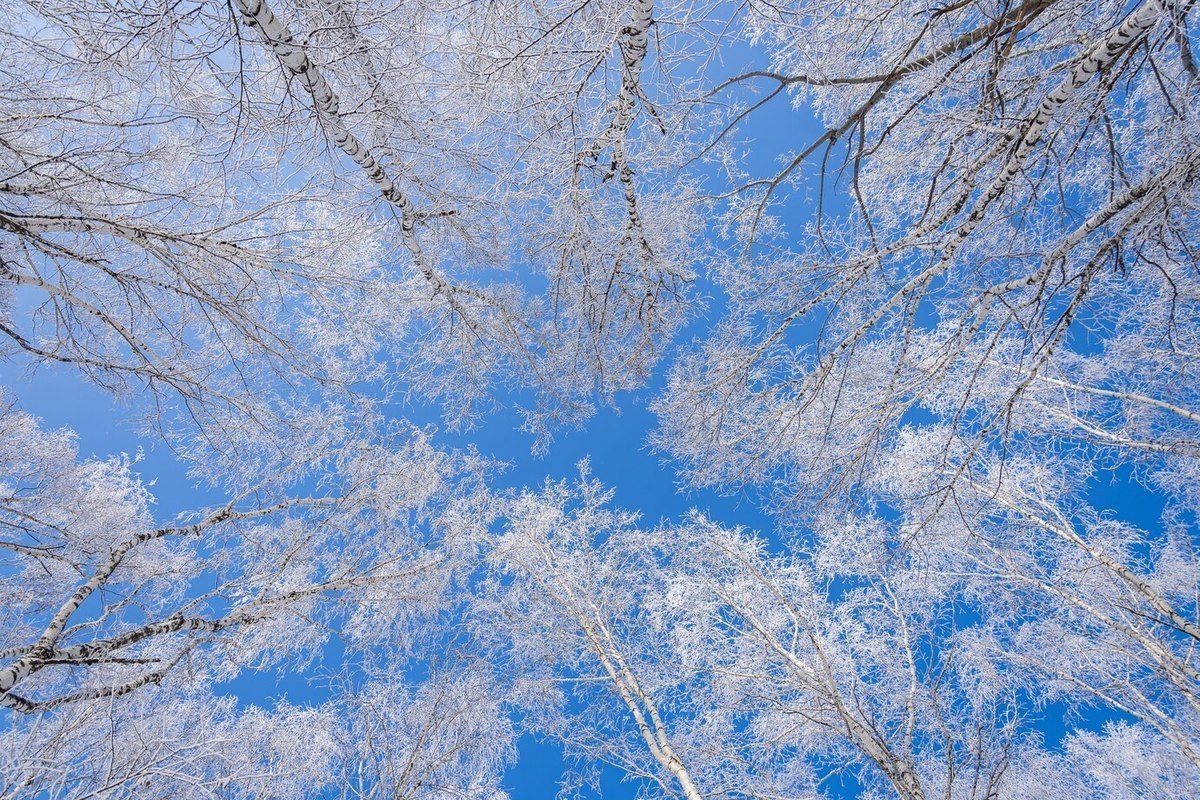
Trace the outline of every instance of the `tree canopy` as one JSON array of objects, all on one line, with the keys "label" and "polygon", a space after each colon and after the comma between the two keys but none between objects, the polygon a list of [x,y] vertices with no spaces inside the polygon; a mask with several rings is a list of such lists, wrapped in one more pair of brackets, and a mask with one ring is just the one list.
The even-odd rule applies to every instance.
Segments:
[{"label": "tree canopy", "polygon": [[[1200,101],[1196,4],[1179,0],[1004,0],[817,2],[314,0],[16,0],[0,8],[0,588],[0,798],[502,798],[530,793],[514,775],[536,742],[561,754],[560,796],[798,799],[1188,798],[1200,796]],[[698,507],[670,520],[656,504],[626,509],[586,459],[570,474],[545,474],[565,436],[597,449],[613,437],[612,414],[649,409],[654,423],[629,440]],[[30,386],[49,372],[88,390],[63,401],[128,445],[92,453]],[[187,486],[160,489],[138,450],[169,452]],[[479,435],[498,416],[516,428],[499,449]]]}]

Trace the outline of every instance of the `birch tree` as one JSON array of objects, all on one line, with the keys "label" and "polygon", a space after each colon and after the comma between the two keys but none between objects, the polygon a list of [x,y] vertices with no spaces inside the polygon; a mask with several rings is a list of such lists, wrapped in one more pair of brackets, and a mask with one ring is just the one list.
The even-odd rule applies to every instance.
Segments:
[{"label": "birch tree", "polygon": [[[449,420],[463,425],[494,404],[493,387],[533,389],[528,426],[539,433],[585,418],[594,399],[642,384],[685,314],[698,226],[694,193],[677,185],[642,186],[671,161],[666,123],[651,100],[647,36],[654,9],[644,4],[627,25],[623,7],[491,9],[486,13],[427,4],[187,4],[159,10],[123,3],[49,9],[35,1],[6,11],[5,69],[13,92],[12,112],[5,122],[5,277],[10,297],[4,330],[10,346],[40,361],[67,362],[110,388],[144,385],[183,399],[193,417],[215,403],[246,413],[282,416],[262,387],[345,386],[372,379],[381,391],[402,390],[442,403]],[[660,142],[643,150],[633,134],[655,118]]]},{"label": "birch tree", "polygon": [[[1200,779],[1187,639],[1153,624],[1126,587],[1095,573],[1074,547],[1042,547],[1034,530],[1013,542],[1014,530],[984,513],[925,521],[925,547],[905,549],[898,542],[916,522],[896,526],[880,518],[829,521],[804,550],[773,551],[765,540],[699,516],[645,530],[628,513],[605,507],[611,496],[586,477],[574,487],[558,484],[515,498],[494,558],[509,579],[484,598],[487,631],[505,631],[503,647],[518,679],[514,694],[545,735],[562,739],[576,755],[614,765],[676,797],[841,797],[840,781],[866,796],[968,798],[1189,796]],[[1046,747],[1040,740],[1049,701],[1118,719],[1099,735],[1066,716],[1066,749]],[[1164,552],[1149,583],[1193,593],[1196,567]],[[1099,766],[1106,756],[1121,759],[1119,771]]]},{"label": "birch tree", "polygon": [[[43,430],[30,415],[10,409],[3,415],[3,575],[4,614],[0,703],[11,717],[7,796],[85,796],[88,792],[150,794],[211,791],[228,784],[249,796],[306,796],[335,779],[336,764],[375,761],[359,734],[343,730],[354,704],[346,694],[317,707],[234,708],[223,684],[248,670],[303,669],[322,660],[332,634],[348,654],[381,661],[394,671],[417,652],[421,628],[438,620],[457,573],[472,568],[476,528],[487,518],[475,462],[434,450],[423,435],[396,430],[389,440],[328,442],[325,454],[280,465],[272,480],[259,482],[223,504],[165,522],[156,522],[152,498],[130,459],[78,460],[70,432]],[[424,778],[493,786],[502,755],[423,752],[436,738],[394,742],[393,759],[416,758],[409,779],[414,792]],[[460,693],[481,691],[451,677],[415,697],[397,688],[373,701],[375,713],[427,720],[430,736],[453,736],[453,725],[496,725],[480,715],[458,722],[438,711]],[[285,736],[295,726],[315,726],[310,742]],[[286,765],[298,757],[307,760],[303,769]],[[258,757],[272,762],[259,773]],[[375,792],[385,775],[370,782]]]},{"label": "birch tree", "polygon": [[[944,562],[947,575],[980,574],[991,592],[1020,591],[1038,624],[1017,614],[997,626],[991,646],[1015,663],[1121,710],[1184,762],[1191,761],[1196,737],[1190,726],[1194,516],[1194,443],[1195,178],[1191,9],[1152,3],[1130,7],[1054,3],[984,8],[976,3],[904,15],[899,5],[862,9],[761,8],[749,12],[749,32],[774,53],[770,68],[747,72],[717,86],[720,97],[756,81],[810,105],[826,131],[788,156],[780,173],[761,179],[736,173],[729,215],[733,252],[721,275],[731,298],[730,312],[713,335],[679,360],[660,405],[659,446],[679,457],[689,480],[719,488],[760,486],[802,546],[812,525],[854,549],[853,538],[869,534],[890,558]],[[1166,504],[1161,530],[1123,519],[1094,495],[1109,470],[1129,470]],[[803,180],[822,181],[819,196],[834,186],[849,198],[845,214],[821,208],[795,247],[780,198]],[[758,101],[743,101],[718,137],[732,137]]]},{"label": "birch tree", "polygon": [[[764,178],[735,177],[730,206],[731,264],[720,272],[731,299],[729,314],[712,336],[679,362],[661,405],[663,448],[680,456],[690,476],[700,483],[769,481],[778,469],[807,481],[852,481],[916,408],[949,420],[986,450],[1038,417],[1042,432],[1125,449],[1147,449],[1115,424],[1069,411],[1047,426],[1045,413],[1022,414],[1019,406],[1053,386],[1094,408],[1102,398],[1181,432],[1147,448],[1175,452],[1189,449],[1192,399],[1178,376],[1190,374],[1195,296],[1195,72],[1190,43],[1191,8],[1150,2],[1132,7],[1091,3],[969,4],[930,10],[890,3],[855,9],[751,6],[746,30],[771,53],[769,65],[725,81],[714,96],[725,97],[752,83],[774,87],[762,102],[784,91],[813,111],[826,131],[790,155],[781,172]],[[845,194],[847,213],[818,209],[816,220],[788,237],[786,214],[772,205],[801,180],[819,181],[817,194],[834,207]],[[1138,336],[1146,349],[1162,348],[1154,369],[1127,385],[1122,378],[1135,366],[1122,355]],[[732,99],[737,123],[756,108],[747,100]]]}]

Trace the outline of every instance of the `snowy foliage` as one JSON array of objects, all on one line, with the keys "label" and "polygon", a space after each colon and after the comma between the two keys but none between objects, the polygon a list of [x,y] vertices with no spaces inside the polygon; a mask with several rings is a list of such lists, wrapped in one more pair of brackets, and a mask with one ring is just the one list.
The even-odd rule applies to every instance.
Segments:
[{"label": "snowy foliage", "polygon": [[[138,437],[177,456],[195,495],[165,514],[140,451],[90,456],[15,384],[0,392],[0,798],[134,797],[504,799],[525,736],[563,748],[563,796],[595,797],[615,770],[644,798],[1184,798],[1200,796],[1200,85],[1196,4],[1179,0],[965,0],[940,6],[896,0],[716,3],[644,0],[454,3],[441,0],[15,1],[0,8],[0,354],[10,371],[69,373],[124,404]],[[576,478],[513,488],[468,437],[490,412],[512,412],[535,454],[550,452],[563,428],[588,428],[598,407],[646,402],[657,416],[649,440],[685,488],[753,497],[770,514],[771,529],[756,533],[697,510],[672,522],[620,507],[584,462]],[[790,104],[797,130],[769,131],[768,106]],[[265,696],[263,679],[304,689]]]}]

